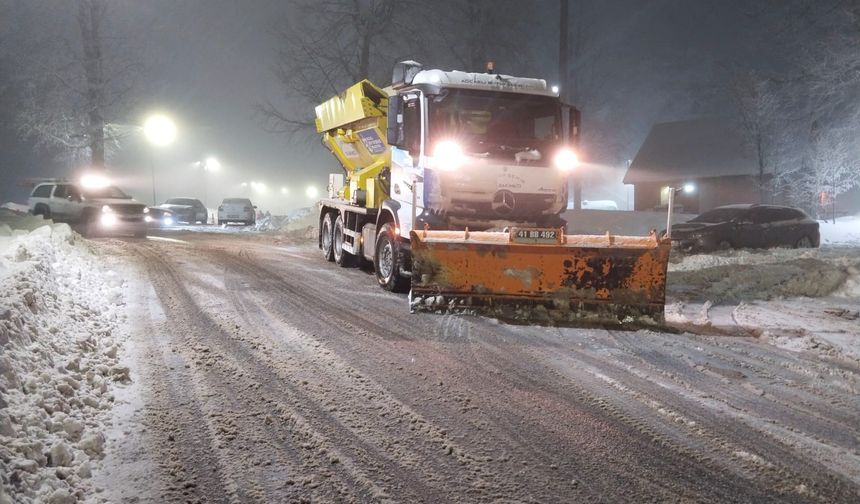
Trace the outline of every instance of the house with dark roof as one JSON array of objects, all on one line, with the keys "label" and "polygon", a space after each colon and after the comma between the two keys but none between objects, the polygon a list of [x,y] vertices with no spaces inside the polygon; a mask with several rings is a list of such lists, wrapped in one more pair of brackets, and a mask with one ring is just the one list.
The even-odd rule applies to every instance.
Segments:
[{"label": "house with dark roof", "polygon": [[739,126],[729,120],[723,119],[705,118],[692,120],[661,123],[654,125],[626,172],[623,182],[634,186],[634,210],[652,210],[666,207],[668,203],[668,187],[680,187],[688,183],[694,183],[697,189],[691,194],[677,193],[674,204],[682,211],[688,213],[702,212],[722,205],[744,203],[760,203],[762,198],[759,179],[759,170],[755,155],[745,142]]}]

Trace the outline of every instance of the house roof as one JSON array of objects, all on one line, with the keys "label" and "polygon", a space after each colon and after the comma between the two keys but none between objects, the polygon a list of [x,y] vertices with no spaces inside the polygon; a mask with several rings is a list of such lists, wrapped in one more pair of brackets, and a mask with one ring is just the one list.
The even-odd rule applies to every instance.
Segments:
[{"label": "house roof", "polygon": [[740,126],[728,119],[712,118],[701,118],[692,120],[661,123],[654,125],[630,166],[622,182],[628,184],[651,182],[680,181],[689,178],[701,178],[758,174],[758,167],[751,149],[747,147],[741,132]]}]

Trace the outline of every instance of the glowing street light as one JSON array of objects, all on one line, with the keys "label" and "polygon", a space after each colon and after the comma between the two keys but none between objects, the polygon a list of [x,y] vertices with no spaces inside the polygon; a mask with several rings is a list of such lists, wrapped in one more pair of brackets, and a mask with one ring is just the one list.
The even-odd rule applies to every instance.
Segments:
[{"label": "glowing street light", "polygon": [[221,164],[216,157],[208,157],[203,163],[203,167],[204,171],[211,172],[218,172],[221,168]]},{"label": "glowing street light", "polygon": [[282,195],[287,195],[288,193],[288,188],[284,186],[285,187],[281,187],[280,191]]},{"label": "glowing street light", "polygon": [[166,146],[171,144],[175,140],[177,133],[177,129],[175,123],[168,117],[162,114],[155,114],[146,119],[143,128],[144,133],[149,142],[157,146]]},{"label": "glowing street light", "polygon": [[305,191],[306,196],[311,199],[315,199],[318,195],[318,189],[314,186],[308,186]]},{"label": "glowing street light", "polygon": [[668,193],[668,208],[667,217],[666,238],[671,239],[672,218],[674,202],[674,195],[679,192],[683,192],[686,194],[692,194],[696,188],[694,184],[690,183],[686,183],[681,187],[674,187],[668,186],[663,189]]},{"label": "glowing street light", "polygon": [[[174,142],[177,134],[177,129],[175,123],[168,117],[162,114],[154,114],[147,118],[144,123],[143,128],[144,135],[151,144],[160,147],[164,147]],[[155,170],[155,160],[151,159],[151,170],[153,201],[153,205],[157,205],[156,193]]]}]

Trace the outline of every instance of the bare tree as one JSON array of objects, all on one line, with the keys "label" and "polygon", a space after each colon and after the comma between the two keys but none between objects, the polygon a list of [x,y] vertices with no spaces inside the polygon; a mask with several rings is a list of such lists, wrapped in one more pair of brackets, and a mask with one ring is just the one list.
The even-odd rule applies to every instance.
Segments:
[{"label": "bare tree", "polygon": [[777,170],[777,151],[784,125],[780,120],[781,116],[780,99],[776,83],[771,79],[763,77],[756,71],[735,69],[732,73],[730,90],[736,106],[744,139],[753,153],[758,170],[757,183],[759,190],[759,202],[764,204],[770,192],[770,200],[777,193],[790,172]]},{"label": "bare tree", "polygon": [[257,112],[266,128],[271,131],[291,134],[312,131],[312,106],[340,92],[348,85],[367,78],[384,82],[383,76],[388,76],[399,53],[408,54],[410,28],[406,23],[405,12],[411,2],[392,0],[304,0],[297,3],[294,12],[277,25],[275,35],[278,42],[277,59],[273,69],[284,90],[284,100],[279,106],[267,100],[257,106]]},{"label": "bare tree", "polygon": [[444,62],[450,62],[463,71],[482,72],[489,61],[495,61],[500,72],[514,74],[529,72],[531,59],[527,57],[526,50],[529,34],[533,35],[531,14],[535,11],[533,3],[514,0],[476,0],[465,2],[458,0],[442,0],[426,4],[422,17],[429,22],[423,29],[430,29],[434,33],[426,33],[425,38],[436,40],[436,57]]},{"label": "bare tree", "polygon": [[860,169],[858,169],[858,159],[860,152],[856,145],[857,128],[829,128],[822,130],[815,122],[811,131],[811,139],[806,166],[798,174],[795,196],[797,202],[803,206],[818,211],[823,204],[860,185]]},{"label": "bare tree", "polygon": [[74,3],[76,27],[58,34],[48,33],[29,44],[38,53],[38,65],[22,66],[26,84],[22,105],[16,119],[21,132],[36,138],[39,146],[58,149],[71,159],[88,162],[93,168],[104,169],[109,150],[114,147],[127,130],[108,120],[120,116],[127,106],[134,74],[139,67],[137,60],[129,51],[123,51],[122,37],[113,37],[107,34],[109,4],[108,0],[78,0]]}]

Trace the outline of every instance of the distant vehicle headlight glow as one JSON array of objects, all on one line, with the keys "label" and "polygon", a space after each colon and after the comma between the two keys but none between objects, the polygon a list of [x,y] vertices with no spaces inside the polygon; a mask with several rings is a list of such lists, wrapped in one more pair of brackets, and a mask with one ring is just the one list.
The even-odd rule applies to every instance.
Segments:
[{"label": "distant vehicle headlight glow", "polygon": [[111,184],[108,178],[102,175],[92,174],[87,174],[82,177],[80,181],[82,187],[89,189],[99,189],[107,187]]},{"label": "distant vehicle headlight glow", "polygon": [[451,171],[461,167],[466,162],[466,157],[460,145],[453,141],[447,140],[437,143],[434,149],[434,166],[442,170]]},{"label": "distant vehicle headlight glow", "polygon": [[555,167],[561,171],[568,172],[574,169],[579,163],[577,156],[570,148],[564,148],[557,152],[553,160]]}]

